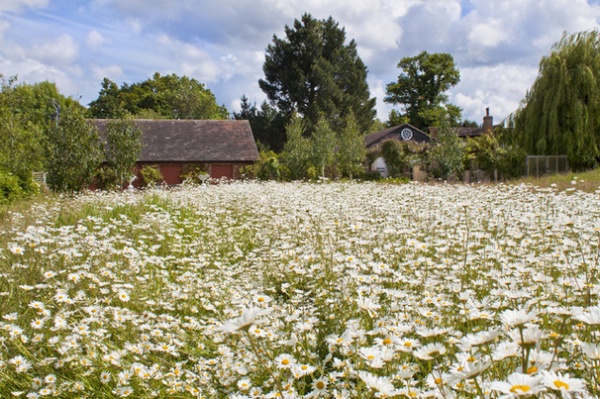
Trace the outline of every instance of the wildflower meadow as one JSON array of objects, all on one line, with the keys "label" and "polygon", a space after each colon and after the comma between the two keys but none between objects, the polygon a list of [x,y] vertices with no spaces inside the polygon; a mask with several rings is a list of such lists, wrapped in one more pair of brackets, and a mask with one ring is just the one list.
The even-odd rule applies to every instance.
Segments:
[{"label": "wildflower meadow", "polygon": [[600,396],[600,308],[599,303],[600,193],[516,185],[475,186],[442,184],[316,183],[235,182],[226,184],[118,193],[97,192],[39,202],[24,212],[7,212],[0,235],[0,398],[34,398],[392,398],[591,398]]}]

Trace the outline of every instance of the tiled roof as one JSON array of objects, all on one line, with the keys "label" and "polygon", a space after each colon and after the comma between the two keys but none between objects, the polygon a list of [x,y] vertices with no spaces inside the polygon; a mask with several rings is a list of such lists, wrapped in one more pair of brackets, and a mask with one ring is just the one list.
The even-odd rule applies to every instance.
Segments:
[{"label": "tiled roof", "polygon": [[[235,162],[256,161],[260,158],[249,122],[244,120],[148,120],[143,119],[134,121],[143,131],[142,140],[143,146],[138,162],[154,162],[158,163],[171,162]],[[106,130],[107,120],[97,119],[93,122],[101,132]]]}]

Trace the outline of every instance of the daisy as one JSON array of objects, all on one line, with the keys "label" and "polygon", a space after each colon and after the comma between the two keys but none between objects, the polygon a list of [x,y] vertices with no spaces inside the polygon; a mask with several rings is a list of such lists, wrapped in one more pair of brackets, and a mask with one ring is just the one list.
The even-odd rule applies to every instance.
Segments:
[{"label": "daisy", "polygon": [[537,343],[541,339],[544,334],[544,332],[540,329],[538,325],[528,325],[525,329],[521,329],[513,330],[509,334],[514,342],[518,343],[521,346],[531,346]]},{"label": "daisy", "polygon": [[443,355],[447,350],[443,344],[435,342],[436,343],[431,343],[421,347],[413,351],[413,355],[418,358],[424,360],[431,360],[438,355]]},{"label": "daisy", "polygon": [[581,345],[581,349],[584,354],[591,360],[600,360],[600,346],[594,344],[588,343],[582,343]]},{"label": "daisy", "polygon": [[589,307],[586,312],[576,315],[573,317],[589,325],[596,325],[600,324],[600,306],[592,306],[594,307]]},{"label": "daisy", "polygon": [[241,330],[248,330],[251,325],[254,324],[257,318],[266,312],[262,309],[253,307],[251,308],[244,309],[241,316],[237,318],[231,319],[227,321],[221,326],[221,330],[226,333],[234,333]]},{"label": "daisy", "polygon": [[505,394],[507,398],[535,395],[540,392],[544,391],[544,387],[541,383],[541,377],[528,375],[519,373],[513,373],[507,377],[507,381],[495,381],[490,384],[491,390],[499,391]]},{"label": "daisy", "polygon": [[525,310],[506,310],[500,315],[500,319],[507,327],[513,327],[520,326],[526,323],[536,320],[537,316],[537,311],[526,312]]},{"label": "daisy", "polygon": [[395,388],[388,378],[376,376],[368,372],[364,371],[359,371],[358,374],[359,378],[370,388],[379,392],[385,395],[392,395],[395,390]]},{"label": "daisy", "polygon": [[293,356],[284,353],[279,355],[275,358],[275,362],[276,366],[280,369],[289,369],[293,367],[296,363],[296,361]]},{"label": "daisy", "polygon": [[553,390],[557,390],[561,392],[563,398],[567,399],[572,397],[573,393],[582,393],[586,392],[583,380],[576,378],[572,378],[567,374],[562,374],[553,372],[543,371],[541,373],[544,385],[549,388]]}]

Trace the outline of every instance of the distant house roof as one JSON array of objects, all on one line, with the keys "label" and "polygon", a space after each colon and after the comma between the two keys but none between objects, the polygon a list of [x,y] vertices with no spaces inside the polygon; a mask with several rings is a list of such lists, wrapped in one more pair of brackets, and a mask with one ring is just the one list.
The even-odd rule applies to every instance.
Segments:
[{"label": "distant house roof", "polygon": [[[247,120],[151,120],[141,119],[134,122],[142,129],[142,150],[138,162],[154,162],[158,163],[171,162],[250,162],[259,160],[258,151],[250,125]],[[92,122],[101,132],[105,131],[109,120],[103,119],[97,119]]]},{"label": "distant house roof", "polygon": [[431,137],[421,130],[409,124],[404,124],[393,127],[377,132],[365,135],[364,139],[366,147],[369,148],[377,145],[387,140],[394,139],[404,141],[427,142],[431,141]]}]

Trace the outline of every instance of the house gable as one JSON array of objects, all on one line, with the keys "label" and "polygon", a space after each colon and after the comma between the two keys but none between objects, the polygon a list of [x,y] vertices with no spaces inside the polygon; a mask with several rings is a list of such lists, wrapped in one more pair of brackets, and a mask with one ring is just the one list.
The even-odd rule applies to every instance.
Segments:
[{"label": "house gable", "polygon": [[377,132],[369,134],[364,137],[365,144],[367,148],[372,148],[388,140],[411,141],[420,143],[424,142],[426,143],[431,141],[430,136],[421,130],[409,124],[403,124],[398,126],[393,127]]}]

